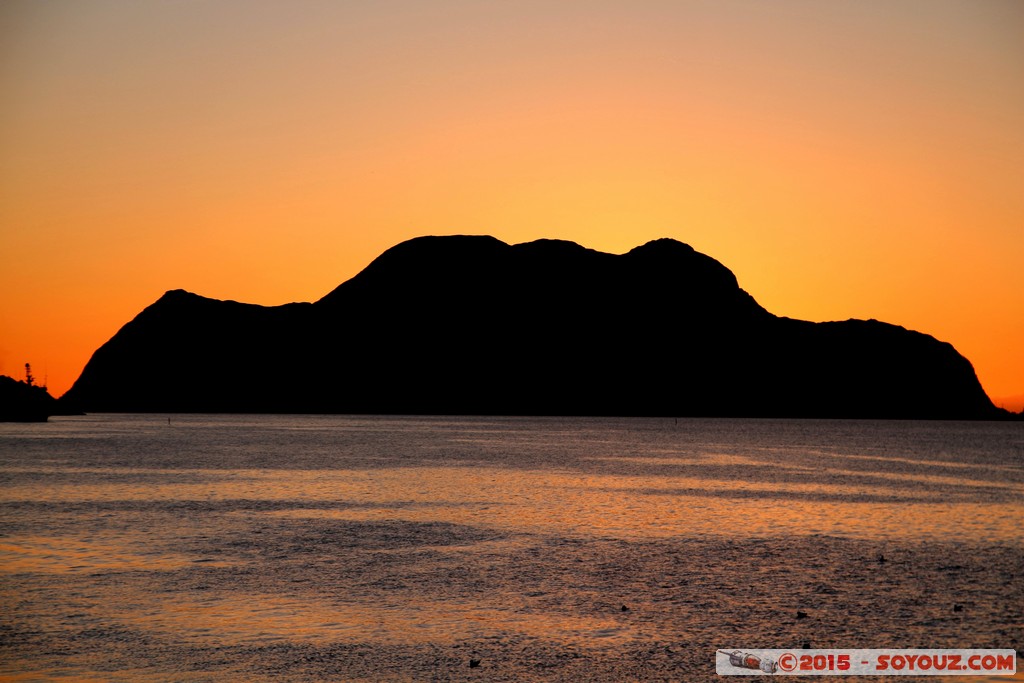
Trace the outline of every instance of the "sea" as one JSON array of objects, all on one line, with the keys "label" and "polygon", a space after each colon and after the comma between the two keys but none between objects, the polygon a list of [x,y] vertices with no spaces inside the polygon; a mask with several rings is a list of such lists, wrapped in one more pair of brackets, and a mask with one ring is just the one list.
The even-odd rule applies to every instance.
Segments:
[{"label": "sea", "polygon": [[[53,418],[46,424],[0,424],[0,681],[712,681],[719,648],[1024,648],[1024,423],[992,422],[487,417],[100,414]],[[954,680],[1024,680],[1021,675]]]}]

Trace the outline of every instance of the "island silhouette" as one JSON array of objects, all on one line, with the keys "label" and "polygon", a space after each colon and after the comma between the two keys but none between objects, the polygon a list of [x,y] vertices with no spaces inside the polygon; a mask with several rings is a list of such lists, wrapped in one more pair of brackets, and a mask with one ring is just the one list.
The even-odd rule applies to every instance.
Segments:
[{"label": "island silhouette", "polygon": [[678,241],[660,238],[620,255],[598,252],[567,241],[547,240],[511,245],[489,236],[431,236],[412,239],[387,250],[359,273],[316,302],[269,307],[210,299],[181,290],[170,291],[128,323],[96,351],[62,402],[75,409],[105,412],[190,412],[797,417],[830,418],[997,419],[1008,415],[987,398],[969,361],[948,344],[922,333],[874,320],[814,323],[772,315],[740,288],[733,273],[719,262]]},{"label": "island silhouette", "polygon": [[31,364],[25,363],[25,380],[18,380],[5,375],[0,375],[0,422],[46,422],[51,415],[62,414],[57,402],[49,393],[45,385],[37,385],[31,369]]}]

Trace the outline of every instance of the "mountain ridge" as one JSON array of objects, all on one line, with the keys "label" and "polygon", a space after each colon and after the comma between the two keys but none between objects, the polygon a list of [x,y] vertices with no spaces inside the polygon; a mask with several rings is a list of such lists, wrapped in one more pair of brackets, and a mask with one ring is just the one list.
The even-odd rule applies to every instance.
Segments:
[{"label": "mountain ridge", "polygon": [[774,316],[742,289],[728,267],[674,239],[654,240],[616,256],[557,239],[510,245],[489,236],[422,236],[393,246],[318,301],[270,307],[207,298],[181,290],[169,290],[98,349],[64,399],[85,410],[109,411],[761,416],[997,419],[1001,414],[984,393],[969,362],[946,342],[886,322],[857,320],[817,323]]}]

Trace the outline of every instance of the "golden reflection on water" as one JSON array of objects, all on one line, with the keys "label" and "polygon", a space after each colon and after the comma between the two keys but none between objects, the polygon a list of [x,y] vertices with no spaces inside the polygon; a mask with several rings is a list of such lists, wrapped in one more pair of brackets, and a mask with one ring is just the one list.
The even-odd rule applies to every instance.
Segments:
[{"label": "golden reflection on water", "polygon": [[372,604],[337,597],[318,602],[271,593],[251,593],[246,595],[219,594],[203,599],[190,594],[157,598],[143,611],[133,611],[118,615],[124,622],[185,640],[206,641],[212,636],[222,644],[263,644],[291,640],[326,643],[341,640],[372,640],[384,643],[411,643],[448,642],[478,638],[484,633],[510,629],[526,636],[551,638],[572,642],[599,640],[602,645],[612,645],[636,636],[636,629],[614,619],[561,614],[518,613],[498,604],[488,604],[487,596],[474,596],[472,600],[439,602],[406,599]]},{"label": "golden reflection on water", "polygon": [[[744,484],[695,478],[657,478],[522,472],[473,469],[455,472],[450,468],[414,470],[377,477],[374,482],[389,493],[391,500],[442,504],[396,508],[296,509],[276,511],[267,514],[303,517],[328,517],[361,520],[394,518],[409,521],[450,521],[532,533],[571,533],[630,538],[707,535],[773,536],[781,534],[827,534],[866,538],[919,539],[930,537],[948,538],[951,533],[997,541],[1021,541],[1019,522],[1024,511],[1023,505],[945,502],[938,493],[928,493],[936,502],[872,503],[749,497],[709,496],[706,492],[763,491],[801,492],[842,496],[873,492],[866,488],[816,484]],[[361,482],[352,482],[342,496],[347,500],[370,503],[380,499]]]},{"label": "golden reflection on water", "polygon": [[[723,488],[735,488],[739,486],[764,490],[817,491],[842,495],[857,493],[876,493],[880,490],[892,493],[904,492],[908,482],[930,483],[958,487],[983,487],[989,489],[999,489],[1024,495],[1024,488],[1019,483],[994,481],[990,479],[974,479],[955,475],[956,469],[970,469],[978,466],[962,463],[928,463],[921,460],[844,455],[842,459],[853,458],[859,460],[926,466],[933,469],[952,469],[954,473],[940,474],[886,473],[887,485],[869,487],[850,485],[831,485],[816,483],[792,486],[784,483],[758,484],[735,479],[719,480],[700,479],[702,487]],[[803,473],[815,477],[860,477],[866,474],[863,470],[832,467],[822,467],[776,461],[768,462],[752,457],[733,454],[712,454],[692,455],[684,458],[670,457],[642,457],[604,456],[585,459],[600,462],[615,462],[669,468],[675,465],[713,465],[733,467],[762,467],[769,466],[776,471]],[[992,466],[985,469],[990,472],[1016,472],[1015,468]],[[942,495],[938,491],[928,491],[926,495]]]},{"label": "golden reflection on water", "polygon": [[116,571],[145,570],[163,571],[183,568],[192,564],[194,560],[183,554],[146,552],[138,547],[138,543],[130,540],[101,536],[54,536],[21,535],[0,543],[0,573],[38,572],[43,573],[86,573]]},{"label": "golden reflection on water", "polygon": [[[994,503],[949,500],[947,491],[922,488],[910,501],[898,499],[906,482],[992,487],[1012,493],[1022,491],[1017,484],[912,474],[887,475],[888,486],[851,485],[815,482],[765,482],[674,476],[632,476],[551,470],[525,470],[479,466],[349,470],[167,470],[176,480],[168,484],[123,482],[23,483],[0,489],[0,502],[25,500],[91,504],[132,501],[219,502],[240,501],[295,502],[287,508],[236,513],[287,517],[423,522],[446,521],[517,533],[544,534],[575,534],[634,539],[682,536],[765,536],[818,534],[875,539],[966,539],[1021,543],[1024,500]],[[188,564],[188,558],[171,553],[147,554],[131,534],[85,537],[13,536],[0,545],[0,571],[67,571],[140,567],[171,568]],[[677,459],[631,458],[632,463],[670,465]],[[713,461],[734,465],[753,462],[740,457],[713,457]],[[894,502],[860,501],[857,496],[896,496]],[[134,474],[136,470],[102,470],[105,475]],[[840,475],[857,473],[827,469],[816,473]]]}]

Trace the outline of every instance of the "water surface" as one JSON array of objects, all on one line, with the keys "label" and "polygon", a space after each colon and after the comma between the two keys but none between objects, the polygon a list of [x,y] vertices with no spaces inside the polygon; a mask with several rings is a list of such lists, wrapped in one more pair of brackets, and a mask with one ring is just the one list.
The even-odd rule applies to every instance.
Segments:
[{"label": "water surface", "polygon": [[1024,425],[1007,423],[623,419],[99,415],[0,427],[0,675],[15,680],[486,680],[712,680],[715,647],[1022,647],[1024,628]]}]

